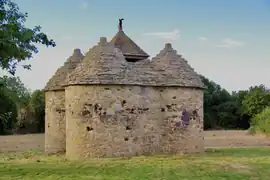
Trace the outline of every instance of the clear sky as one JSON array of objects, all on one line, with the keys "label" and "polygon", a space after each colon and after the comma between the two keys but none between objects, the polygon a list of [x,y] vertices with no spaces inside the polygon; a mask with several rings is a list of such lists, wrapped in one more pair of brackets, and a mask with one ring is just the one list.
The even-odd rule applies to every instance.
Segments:
[{"label": "clear sky", "polygon": [[18,69],[17,73],[28,88],[33,89],[43,88],[48,80],[72,53],[74,48],[80,48],[84,53],[99,41],[99,37],[104,36],[110,40],[117,32],[118,18],[124,17],[123,25],[125,33],[131,38],[143,49],[153,57],[163,48],[166,42],[171,42],[174,48],[187,59],[190,65],[199,73],[216,82],[229,91],[245,89],[252,85],[264,84],[270,88],[270,0],[168,0],[164,1],[136,0],[76,0],[15,0],[22,12],[28,12],[27,26],[41,25],[43,31],[56,41],[57,45],[55,48],[40,47],[40,52],[29,61],[32,65],[32,71]]}]

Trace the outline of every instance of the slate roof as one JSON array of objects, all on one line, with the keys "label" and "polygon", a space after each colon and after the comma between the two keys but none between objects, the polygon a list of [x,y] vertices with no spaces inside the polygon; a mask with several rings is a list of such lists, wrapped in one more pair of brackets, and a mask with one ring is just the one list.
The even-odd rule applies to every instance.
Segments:
[{"label": "slate roof", "polygon": [[147,59],[133,63],[126,61],[122,51],[115,47],[110,43],[108,43],[102,39],[99,44],[90,49],[83,60],[67,77],[67,85],[106,84],[136,85],[147,86],[173,86],[190,87],[205,88],[199,76],[183,57],[177,54],[176,50],[172,48],[171,44],[166,44],[163,50],[161,50],[159,54],[151,60]]},{"label": "slate roof", "polygon": [[80,63],[84,56],[82,54],[80,50],[81,49],[74,49],[72,57],[71,55],[64,64],[65,65],[61,66],[49,80],[46,85],[44,89],[46,91],[61,90],[65,89],[61,86],[67,82],[65,82],[67,74],[74,70],[76,66]]}]

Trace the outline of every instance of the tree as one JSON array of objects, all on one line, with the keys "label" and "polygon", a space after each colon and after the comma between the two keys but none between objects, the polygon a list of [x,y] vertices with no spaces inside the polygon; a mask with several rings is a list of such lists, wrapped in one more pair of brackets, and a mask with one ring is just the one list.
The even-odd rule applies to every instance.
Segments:
[{"label": "tree", "polygon": [[28,104],[31,94],[30,95],[30,90],[26,88],[24,84],[22,82],[19,77],[10,76],[12,77],[6,76],[2,76],[4,77],[0,77],[0,81],[2,84],[3,85],[11,91],[12,91],[15,99],[14,99],[17,103],[21,105],[25,105]]},{"label": "tree", "polygon": [[263,133],[267,135],[270,135],[270,106],[268,106],[258,114],[255,115],[252,119],[252,120],[250,131],[252,133]]},{"label": "tree", "polygon": [[0,130],[0,133],[7,133],[13,129],[16,125],[19,120],[21,120],[21,109],[25,109],[28,106],[30,98],[30,93],[29,91],[24,85],[21,81],[19,77],[17,77],[11,76],[13,77],[3,76],[5,77],[0,77],[0,117],[2,130]]},{"label": "tree", "polygon": [[[38,50],[35,44],[39,43],[47,46],[56,46],[55,42],[51,39],[49,39],[47,35],[41,31],[41,27],[37,26],[32,29],[25,27],[24,24],[28,15],[29,14],[20,12],[18,5],[10,0],[0,0],[0,67],[5,70],[14,75],[17,67],[20,63],[32,57],[33,53],[38,53]],[[28,64],[24,64],[22,68],[30,69],[31,66]]]},{"label": "tree", "polygon": [[32,111],[34,115],[34,118],[36,122],[38,130],[38,132],[43,132],[45,127],[45,96],[44,91],[38,90],[37,90],[32,93],[30,101],[30,106]]},{"label": "tree", "polygon": [[232,105],[229,103],[231,100],[231,96],[225,89],[221,88],[221,86],[212,81],[211,81],[203,76],[201,76],[201,78],[206,87],[205,91],[204,92],[204,125],[205,129],[228,126],[228,122],[231,122],[235,120],[235,118],[233,114],[231,114],[232,109]]},{"label": "tree", "polygon": [[16,102],[13,97],[14,97],[14,94],[9,89],[2,85],[1,87],[0,85],[0,134],[5,134],[9,133],[8,131],[12,129],[13,125],[16,123],[17,111],[17,107]]},{"label": "tree", "polygon": [[258,86],[250,87],[248,94],[245,97],[242,103],[243,107],[243,113],[244,113],[252,117],[260,113],[268,106],[270,106],[270,91],[263,85]]}]

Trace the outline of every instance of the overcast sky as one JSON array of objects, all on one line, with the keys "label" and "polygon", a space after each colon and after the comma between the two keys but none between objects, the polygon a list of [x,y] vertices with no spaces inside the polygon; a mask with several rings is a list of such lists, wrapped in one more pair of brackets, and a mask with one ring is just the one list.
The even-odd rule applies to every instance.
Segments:
[{"label": "overcast sky", "polygon": [[[245,89],[252,85],[264,84],[270,88],[270,0],[168,0],[164,1],[126,0],[117,0],[113,1],[103,0],[80,0],[76,1],[70,0],[15,0],[23,12],[29,12],[27,26],[41,25],[43,31],[56,41],[57,46],[53,48],[40,47],[40,52],[29,61],[32,65],[32,71],[18,69],[17,74],[31,90],[43,88],[48,80],[72,53],[74,48],[80,48],[84,53],[99,41],[99,37],[106,36],[109,40],[117,33],[118,18],[124,17],[123,25],[125,33],[131,38],[143,49],[154,57],[164,46],[165,42],[171,42],[174,48],[187,59],[190,65],[199,73],[216,82],[229,91]],[[1,74],[5,74],[2,70]]]}]

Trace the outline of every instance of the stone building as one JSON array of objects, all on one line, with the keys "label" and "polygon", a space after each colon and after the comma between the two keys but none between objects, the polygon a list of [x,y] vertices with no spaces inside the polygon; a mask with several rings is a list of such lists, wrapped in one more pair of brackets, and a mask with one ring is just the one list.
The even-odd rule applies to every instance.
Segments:
[{"label": "stone building", "polygon": [[79,49],[75,49],[72,56],[70,56],[63,66],[59,68],[51,79],[49,80],[44,89],[45,91],[45,103],[46,101],[45,110],[45,152],[52,153],[65,152],[66,146],[66,139],[65,106],[65,91],[62,85],[65,83],[66,78],[67,74],[73,70],[76,66],[83,58],[83,56]]},{"label": "stone building", "polygon": [[[82,159],[92,157],[105,157],[132,156],[144,154],[161,153],[173,154],[178,153],[192,153],[204,151],[203,132],[203,90],[204,86],[199,76],[183,57],[176,52],[169,43],[152,59],[148,59],[149,55],[145,52],[128,37],[121,28],[109,43],[105,38],[100,38],[100,42],[89,50],[84,57],[76,50],[68,62],[74,62],[72,68],[66,68],[65,64],[49,82],[46,89],[46,112],[45,151],[53,152],[66,150],[67,159]],[[58,84],[57,88],[51,88],[54,84]]]}]

